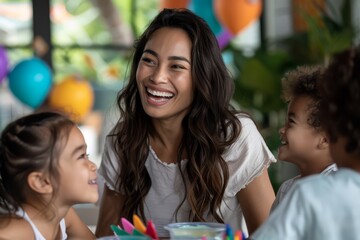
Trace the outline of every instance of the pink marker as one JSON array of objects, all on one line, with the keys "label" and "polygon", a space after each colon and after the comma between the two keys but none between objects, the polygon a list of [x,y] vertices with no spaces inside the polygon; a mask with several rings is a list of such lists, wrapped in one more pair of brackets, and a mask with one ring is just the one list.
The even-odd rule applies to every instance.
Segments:
[{"label": "pink marker", "polygon": [[121,218],[121,222],[124,230],[128,233],[132,235],[134,228],[133,224],[130,222],[125,218]]}]

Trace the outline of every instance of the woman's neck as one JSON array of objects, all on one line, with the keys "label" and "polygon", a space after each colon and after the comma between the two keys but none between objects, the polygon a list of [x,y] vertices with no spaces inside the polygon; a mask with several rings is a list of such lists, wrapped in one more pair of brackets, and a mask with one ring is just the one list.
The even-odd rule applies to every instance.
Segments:
[{"label": "woman's neck", "polygon": [[[153,134],[149,138],[151,146],[156,153],[160,160],[164,162],[171,163],[175,163],[177,159],[177,156],[181,142],[183,138],[183,129],[181,124],[170,124],[167,122],[162,122],[156,121],[156,124],[154,121],[154,130]],[[186,158],[186,154],[180,157],[183,159]]]}]

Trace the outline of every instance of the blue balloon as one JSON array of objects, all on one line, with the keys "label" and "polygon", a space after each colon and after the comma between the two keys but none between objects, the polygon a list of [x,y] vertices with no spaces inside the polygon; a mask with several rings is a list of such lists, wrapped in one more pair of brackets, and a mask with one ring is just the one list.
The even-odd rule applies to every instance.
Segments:
[{"label": "blue balloon", "polygon": [[52,73],[50,68],[45,62],[38,58],[31,58],[23,60],[16,64],[10,72],[8,76],[9,83],[9,87],[12,92],[20,101],[29,106],[33,108],[37,108],[43,103],[52,87]]},{"label": "blue balloon", "polygon": [[213,0],[192,0],[190,3],[188,8],[194,12],[196,14],[201,17],[207,22],[211,29],[213,33],[217,36],[222,33],[222,27],[221,25],[214,14],[213,4]]}]

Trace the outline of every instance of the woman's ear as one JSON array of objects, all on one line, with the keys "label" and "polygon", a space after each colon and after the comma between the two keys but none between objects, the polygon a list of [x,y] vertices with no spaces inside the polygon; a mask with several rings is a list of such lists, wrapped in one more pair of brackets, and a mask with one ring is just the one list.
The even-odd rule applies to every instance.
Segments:
[{"label": "woman's ear", "polygon": [[50,180],[46,174],[41,172],[31,172],[28,177],[27,179],[29,187],[34,191],[38,193],[44,194],[48,194],[53,192],[53,188],[51,184]]}]

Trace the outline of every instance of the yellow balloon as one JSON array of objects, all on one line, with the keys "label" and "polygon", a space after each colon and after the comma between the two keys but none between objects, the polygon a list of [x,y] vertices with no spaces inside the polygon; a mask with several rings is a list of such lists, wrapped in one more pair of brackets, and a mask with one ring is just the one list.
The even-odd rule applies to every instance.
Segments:
[{"label": "yellow balloon", "polygon": [[94,102],[94,91],[90,83],[86,80],[80,77],[76,76],[69,76],[64,79],[58,84],[53,87],[50,93],[49,98],[49,106],[62,111],[70,116],[71,119],[77,122],[81,122],[91,110],[93,106]]}]

